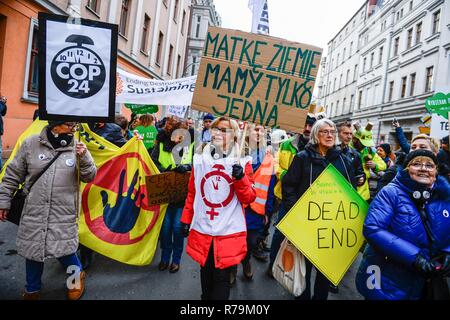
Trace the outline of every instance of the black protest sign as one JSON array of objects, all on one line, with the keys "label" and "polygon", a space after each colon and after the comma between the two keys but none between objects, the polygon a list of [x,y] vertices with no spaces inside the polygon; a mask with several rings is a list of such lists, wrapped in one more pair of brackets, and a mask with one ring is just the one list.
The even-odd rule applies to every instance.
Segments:
[{"label": "black protest sign", "polygon": [[39,13],[39,117],[44,120],[54,120],[88,122],[113,122],[115,112],[117,53],[117,39],[118,29],[117,25],[83,19]]}]

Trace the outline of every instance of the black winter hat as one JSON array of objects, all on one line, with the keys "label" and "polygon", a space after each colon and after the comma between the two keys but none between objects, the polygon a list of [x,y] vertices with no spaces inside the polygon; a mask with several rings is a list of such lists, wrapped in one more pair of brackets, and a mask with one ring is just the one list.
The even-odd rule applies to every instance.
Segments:
[{"label": "black winter hat", "polygon": [[437,167],[438,163],[438,160],[435,154],[432,152],[428,150],[424,149],[419,149],[412,151],[407,155],[404,163],[406,168],[409,164],[414,158],[419,157],[427,157],[431,159]]},{"label": "black winter hat", "polygon": [[48,121],[48,125],[49,129],[53,129],[55,127],[63,124],[67,122],[65,121]]},{"label": "black winter hat", "polygon": [[385,152],[388,157],[391,153],[391,148],[390,144],[386,143],[382,143],[384,144],[380,144],[378,147],[382,148]]},{"label": "black winter hat", "polygon": [[446,144],[448,145],[449,143],[449,135],[446,136],[441,139],[441,143]]}]

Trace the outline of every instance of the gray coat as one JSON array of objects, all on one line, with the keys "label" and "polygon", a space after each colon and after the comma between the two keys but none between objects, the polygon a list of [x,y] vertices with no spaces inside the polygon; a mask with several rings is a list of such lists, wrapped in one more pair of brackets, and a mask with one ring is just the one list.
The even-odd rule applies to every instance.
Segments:
[{"label": "gray coat", "polygon": [[[78,246],[78,230],[76,204],[78,184],[77,171],[77,159],[73,142],[69,145],[55,150],[47,139],[47,127],[42,130],[41,134],[28,137],[23,143],[14,158],[7,167],[6,171],[0,186],[0,208],[9,210],[12,197],[19,184],[25,182],[24,191],[27,195],[17,236],[17,249],[19,254],[28,259],[42,262],[47,259],[61,257],[75,253]],[[91,182],[95,177],[97,169],[88,150],[79,160],[80,172],[80,181]],[[32,187],[31,191],[27,190],[29,185],[56,154],[56,152],[61,152],[60,156]]]}]

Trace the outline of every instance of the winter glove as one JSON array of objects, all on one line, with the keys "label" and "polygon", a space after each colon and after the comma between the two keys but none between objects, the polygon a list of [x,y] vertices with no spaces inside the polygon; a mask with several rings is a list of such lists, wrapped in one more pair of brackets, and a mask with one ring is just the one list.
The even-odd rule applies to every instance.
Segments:
[{"label": "winter glove", "polygon": [[238,164],[234,164],[232,168],[232,177],[233,177],[237,180],[241,180],[244,176],[244,170],[242,166]]},{"label": "winter glove", "polygon": [[174,170],[175,172],[180,173],[184,173],[188,171],[191,171],[191,165],[187,164],[182,164],[184,165],[177,165]]},{"label": "winter glove", "polygon": [[189,224],[182,223],[182,235],[186,238],[187,238],[189,234],[190,226]]},{"label": "winter glove", "polygon": [[450,275],[450,253],[444,253],[443,258],[442,256],[439,272],[443,277],[449,277]]},{"label": "winter glove", "polygon": [[168,172],[172,171],[173,167],[172,169],[172,165],[170,165],[161,172]]},{"label": "winter glove", "polygon": [[437,272],[436,266],[437,268],[438,264],[438,263],[434,261],[431,261],[422,256],[423,255],[419,253],[416,257],[415,261],[413,265],[415,270],[422,274],[426,276],[430,276],[432,274]]}]

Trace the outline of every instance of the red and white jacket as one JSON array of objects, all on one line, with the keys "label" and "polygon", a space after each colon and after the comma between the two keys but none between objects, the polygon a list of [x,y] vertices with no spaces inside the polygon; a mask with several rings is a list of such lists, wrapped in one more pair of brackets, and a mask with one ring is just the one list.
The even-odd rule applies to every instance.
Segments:
[{"label": "red and white jacket", "polygon": [[245,175],[241,180],[237,180],[232,177],[232,167],[236,162],[236,158],[213,159],[210,152],[209,143],[204,149],[204,153],[194,155],[192,172],[190,178],[187,198],[180,222],[191,225],[186,251],[190,256],[202,266],[204,267],[212,241],[214,245],[214,253],[215,267],[221,269],[229,267],[240,263],[247,253],[246,236],[247,232],[245,216],[243,205],[252,203],[257,196],[253,185],[253,174],[250,157],[241,158],[239,162],[244,169]]}]

